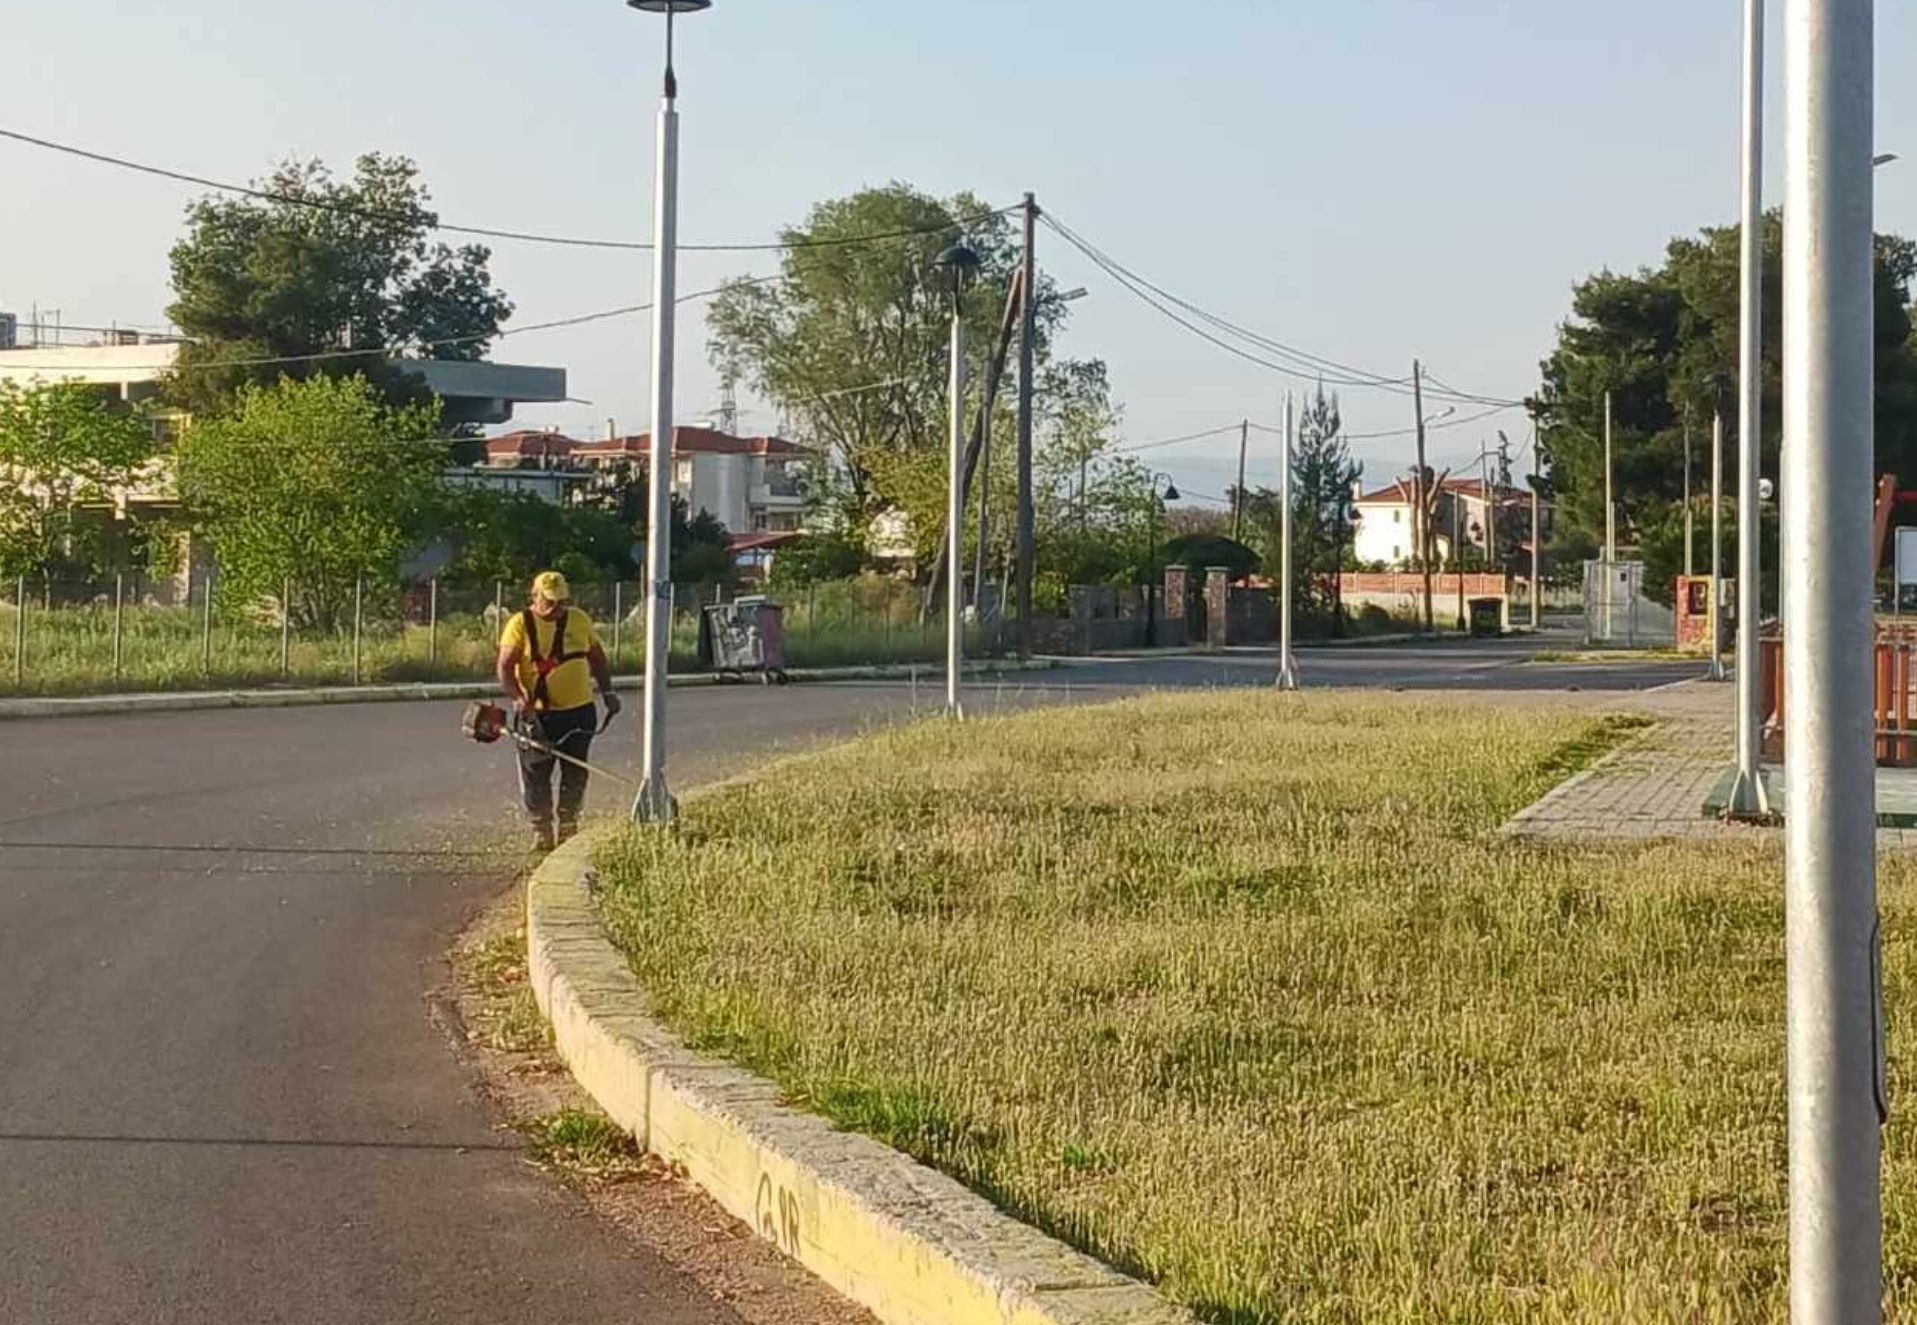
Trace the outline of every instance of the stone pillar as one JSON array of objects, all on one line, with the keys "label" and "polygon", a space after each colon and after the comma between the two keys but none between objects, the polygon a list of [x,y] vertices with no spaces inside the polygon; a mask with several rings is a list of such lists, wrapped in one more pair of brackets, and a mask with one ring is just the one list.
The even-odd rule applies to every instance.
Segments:
[{"label": "stone pillar", "polygon": [[1207,635],[1206,643],[1212,647],[1225,647],[1229,642],[1229,620],[1230,570],[1224,567],[1208,567],[1206,573],[1205,597],[1206,603]]},{"label": "stone pillar", "polygon": [[1164,569],[1163,584],[1163,597],[1160,605],[1161,619],[1158,634],[1160,644],[1166,647],[1183,647],[1189,643],[1187,605],[1189,571],[1185,565],[1169,565]]}]

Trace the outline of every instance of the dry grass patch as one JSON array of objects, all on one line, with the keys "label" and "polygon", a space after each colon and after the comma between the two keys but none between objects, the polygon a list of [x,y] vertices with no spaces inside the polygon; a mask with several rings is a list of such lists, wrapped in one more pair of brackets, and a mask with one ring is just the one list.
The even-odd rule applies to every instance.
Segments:
[{"label": "dry grass patch", "polygon": [[[951,1172],[1014,1212],[1130,1270],[1216,1321],[1759,1321],[1783,1318],[1780,858],[1759,843],[1578,849],[1492,837],[1502,820],[1615,743],[1628,722],[1383,696],[1189,695],[885,732],[688,801],[683,834],[625,836],[603,853],[606,921],[664,1016],[694,1043],[772,1076],[800,1103]],[[1917,1150],[1895,1123],[1886,1136],[1892,1310],[1917,1281],[1910,1212]],[[1894,1027],[1913,965],[1900,923],[1913,901],[1909,868],[1892,862],[1884,878],[1890,1013]]]}]

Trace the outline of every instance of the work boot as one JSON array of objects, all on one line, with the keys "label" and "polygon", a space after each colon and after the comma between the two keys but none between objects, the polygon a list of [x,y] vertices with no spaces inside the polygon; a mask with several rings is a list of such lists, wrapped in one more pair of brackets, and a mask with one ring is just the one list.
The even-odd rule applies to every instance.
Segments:
[{"label": "work boot", "polygon": [[548,823],[534,825],[534,837],[531,850],[542,855],[551,852],[556,848],[557,843],[553,826]]},{"label": "work boot", "polygon": [[557,844],[563,844],[575,836],[578,830],[577,820],[560,819],[557,830],[556,839]]}]

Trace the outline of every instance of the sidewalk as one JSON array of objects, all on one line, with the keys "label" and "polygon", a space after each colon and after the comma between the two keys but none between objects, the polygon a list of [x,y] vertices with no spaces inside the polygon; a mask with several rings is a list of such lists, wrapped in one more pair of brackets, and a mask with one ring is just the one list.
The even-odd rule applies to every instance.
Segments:
[{"label": "sidewalk", "polygon": [[[1733,729],[1735,690],[1733,684],[1690,681],[1620,703],[1612,696],[1605,710],[1639,713],[1657,723],[1588,769],[1567,780],[1509,820],[1500,831],[1510,836],[1559,841],[1648,841],[1678,838],[1782,838],[1778,827],[1732,824],[1719,818],[1735,757]],[[1917,769],[1878,769],[1879,849],[1917,849]],[[1781,769],[1764,773],[1774,808],[1782,808]]]},{"label": "sidewalk", "polygon": [[1734,686],[1699,681],[1686,683],[1620,702],[1608,696],[1607,710],[1640,713],[1656,722],[1590,768],[1570,778],[1510,820],[1501,831],[1512,836],[1564,840],[1643,840],[1750,833],[1754,830],[1705,819],[1703,808],[1708,794],[1734,758],[1733,717]]}]

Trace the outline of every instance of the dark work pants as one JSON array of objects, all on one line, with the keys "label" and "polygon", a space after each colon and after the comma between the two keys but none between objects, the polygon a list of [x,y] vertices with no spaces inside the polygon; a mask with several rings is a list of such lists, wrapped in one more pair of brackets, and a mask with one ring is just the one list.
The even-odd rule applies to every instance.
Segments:
[{"label": "dark work pants", "polygon": [[[588,781],[587,771],[550,754],[520,746],[519,753],[520,782],[526,808],[534,824],[543,827],[553,824],[553,772],[557,764],[559,779],[558,822],[565,827],[575,826],[582,809]],[[560,752],[580,760],[588,759],[598,719],[597,706],[589,704],[577,708],[544,713],[537,717],[529,734]]]}]

